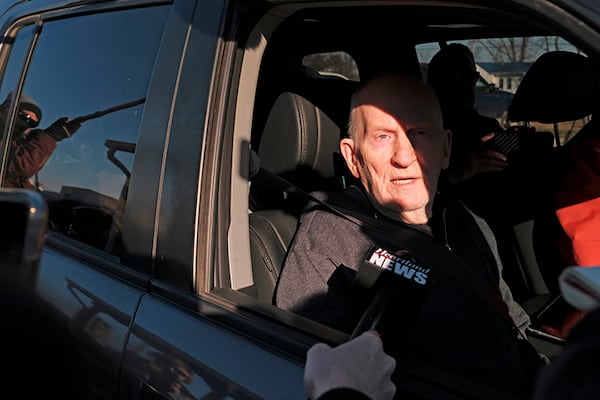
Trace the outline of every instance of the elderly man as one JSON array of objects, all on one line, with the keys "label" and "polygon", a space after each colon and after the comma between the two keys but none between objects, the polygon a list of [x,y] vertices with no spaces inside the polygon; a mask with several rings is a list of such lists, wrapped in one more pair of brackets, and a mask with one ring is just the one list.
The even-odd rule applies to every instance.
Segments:
[{"label": "elderly man", "polygon": [[[501,275],[501,266],[493,236],[486,224],[458,202],[446,203],[441,197],[434,202],[439,175],[449,162],[452,134],[443,128],[440,106],[433,91],[419,79],[403,75],[382,75],[362,84],[352,97],[348,138],[341,139],[340,149],[350,171],[361,182],[361,187],[351,187],[342,194],[331,195],[328,201],[333,206],[363,215],[389,227],[379,233],[369,230],[323,207],[316,206],[305,211],[283,269],[274,300],[278,306],[347,332],[351,332],[369,303],[356,289],[356,276],[362,262],[381,259],[405,269],[405,277],[422,278],[418,289],[401,280],[393,291],[396,298],[384,312],[377,328],[383,340],[385,351],[396,359],[397,365],[393,378],[398,398],[491,399],[525,398],[530,395],[533,378],[539,357],[526,340],[523,331],[529,323],[529,317],[515,301]],[[410,244],[401,242],[391,233],[393,229],[408,231],[416,239]],[[430,253],[443,253],[443,261],[431,261]],[[533,368],[522,361],[533,353]],[[476,276],[473,286],[466,282],[464,276]]]}]

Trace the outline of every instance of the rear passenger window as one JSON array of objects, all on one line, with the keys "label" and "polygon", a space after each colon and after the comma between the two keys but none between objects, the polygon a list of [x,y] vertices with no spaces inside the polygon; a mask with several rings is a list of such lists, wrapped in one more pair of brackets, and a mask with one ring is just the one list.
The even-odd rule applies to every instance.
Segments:
[{"label": "rear passenger window", "polygon": [[[511,123],[520,122],[507,120],[507,110],[518,88],[521,81],[534,61],[545,53],[558,50],[581,53],[581,51],[565,39],[558,36],[533,36],[531,37],[516,37],[484,38],[473,40],[461,40],[455,41],[465,45],[470,48],[475,58],[476,68],[480,75],[476,85],[476,98],[475,107],[480,114],[498,119],[501,126],[508,127]],[[440,49],[440,43],[436,42],[416,44],[416,50],[420,65],[423,78],[427,80],[427,71],[430,60]],[[565,125],[560,127],[560,135],[563,142],[570,137],[572,129]],[[552,127],[537,126],[537,131],[552,131]],[[587,121],[578,121],[574,127],[580,127]],[[552,85],[552,81],[547,84]]]},{"label": "rear passenger window", "polygon": [[357,66],[354,60],[348,53],[341,51],[334,52],[317,53],[304,56],[302,63],[304,66],[310,68],[316,75],[316,77],[332,77],[355,81],[359,81],[360,79]]},{"label": "rear passenger window", "polygon": [[[144,103],[169,7],[156,7],[116,11],[45,22],[37,30],[39,37],[32,41],[33,25],[26,26],[18,31],[5,73],[0,94],[4,107],[13,111],[1,114],[14,115],[13,145],[9,151],[3,186],[32,188],[41,192],[47,201],[50,209],[49,229],[108,252],[118,255],[124,210]],[[20,106],[10,108],[13,93],[20,93]],[[34,47],[27,69],[26,52],[32,42]],[[25,78],[21,91],[18,84],[23,70]],[[39,125],[31,121],[31,108],[36,115]],[[57,123],[62,118],[76,123]]]}]

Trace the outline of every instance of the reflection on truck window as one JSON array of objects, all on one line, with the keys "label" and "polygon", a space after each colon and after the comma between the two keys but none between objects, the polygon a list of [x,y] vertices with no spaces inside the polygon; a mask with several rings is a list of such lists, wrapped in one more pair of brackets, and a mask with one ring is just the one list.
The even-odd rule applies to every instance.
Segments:
[{"label": "reflection on truck window", "polygon": [[[20,105],[9,109],[14,121],[13,138],[20,140],[22,149],[10,152],[3,186],[29,187],[41,192],[48,203],[50,212],[49,229],[118,255],[120,246],[119,238],[138,134],[148,86],[169,8],[160,6],[82,16],[44,23],[30,62],[20,100],[34,103],[40,112],[32,113],[35,123],[21,115],[26,110]],[[0,94],[16,89],[25,54],[21,48],[30,41],[31,30],[28,26],[18,33],[8,62],[15,65],[7,70]],[[19,131],[27,123],[36,124],[29,130],[35,134],[28,136]],[[20,162],[18,156],[28,155],[31,148],[38,152],[26,159],[28,163]]]}]

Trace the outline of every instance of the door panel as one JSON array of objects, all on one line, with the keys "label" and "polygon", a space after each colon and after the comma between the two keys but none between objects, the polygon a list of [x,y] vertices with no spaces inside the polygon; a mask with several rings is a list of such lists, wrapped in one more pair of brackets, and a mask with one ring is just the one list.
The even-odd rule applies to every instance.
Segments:
[{"label": "door panel", "polygon": [[210,398],[248,400],[261,399],[306,399],[303,386],[303,365],[282,358],[266,347],[260,346],[248,339],[225,330],[223,326],[214,322],[227,311],[198,299],[196,309],[214,321],[210,321],[198,314],[185,312],[153,295],[145,295],[141,302],[127,347],[124,363],[123,395],[149,399],[172,398],[193,399]]}]

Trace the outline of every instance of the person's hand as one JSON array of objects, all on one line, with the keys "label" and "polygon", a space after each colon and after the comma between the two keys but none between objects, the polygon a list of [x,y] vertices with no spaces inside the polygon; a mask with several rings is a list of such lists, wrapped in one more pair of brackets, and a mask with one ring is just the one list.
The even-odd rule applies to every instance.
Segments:
[{"label": "person's hand", "polygon": [[457,168],[449,172],[449,176],[452,183],[457,183],[468,179],[481,172],[497,172],[501,171],[508,166],[507,157],[506,155],[489,147],[486,143],[494,137],[495,133],[491,133],[482,137],[478,146],[473,149],[466,160]]},{"label": "person's hand", "polygon": [[57,120],[44,131],[55,140],[58,141],[69,138],[80,128],[81,124],[77,122],[68,121],[70,119],[66,117],[62,117]]},{"label": "person's hand", "polygon": [[330,390],[338,388],[347,388],[357,390],[372,399],[384,400],[393,398],[396,388],[391,380],[391,376],[396,366],[396,361],[384,352],[382,342],[377,332],[373,331],[368,331],[353,339],[334,348],[319,342],[309,349],[305,366],[304,383],[309,398],[315,400]]}]

